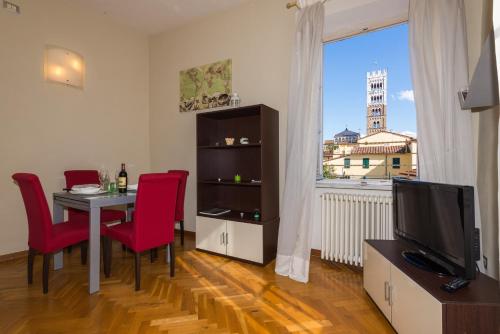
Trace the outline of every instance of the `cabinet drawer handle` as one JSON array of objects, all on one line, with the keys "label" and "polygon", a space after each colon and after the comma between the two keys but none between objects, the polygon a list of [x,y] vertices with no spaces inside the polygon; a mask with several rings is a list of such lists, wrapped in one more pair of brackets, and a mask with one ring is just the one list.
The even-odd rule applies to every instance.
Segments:
[{"label": "cabinet drawer handle", "polygon": [[225,235],[226,233],[226,246],[229,242],[228,234],[226,231]]},{"label": "cabinet drawer handle", "polygon": [[385,281],[384,284],[384,300],[387,301],[389,300],[389,282]]},{"label": "cabinet drawer handle", "polygon": [[224,233],[221,233],[220,238],[220,244],[223,245],[224,243]]},{"label": "cabinet drawer handle", "polygon": [[389,298],[388,302],[391,307],[393,304],[393,286],[389,285]]}]

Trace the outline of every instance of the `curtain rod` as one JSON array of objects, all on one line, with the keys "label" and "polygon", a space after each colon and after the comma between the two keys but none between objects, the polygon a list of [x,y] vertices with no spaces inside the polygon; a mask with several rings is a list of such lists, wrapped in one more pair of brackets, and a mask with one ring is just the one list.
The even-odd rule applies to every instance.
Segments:
[{"label": "curtain rod", "polygon": [[[298,1],[291,1],[286,4],[286,8],[289,9],[294,8],[292,7],[296,7],[300,9],[300,7],[298,3]],[[328,1],[329,0],[323,0],[322,2],[324,3]]]}]

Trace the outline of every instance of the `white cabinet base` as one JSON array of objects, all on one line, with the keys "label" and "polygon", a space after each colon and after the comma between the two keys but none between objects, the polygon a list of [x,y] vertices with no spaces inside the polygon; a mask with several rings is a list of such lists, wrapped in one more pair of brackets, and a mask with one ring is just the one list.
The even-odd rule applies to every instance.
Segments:
[{"label": "white cabinet base", "polygon": [[264,234],[263,225],[226,220],[201,216],[197,216],[196,221],[196,248],[207,251],[260,264],[264,264]]}]

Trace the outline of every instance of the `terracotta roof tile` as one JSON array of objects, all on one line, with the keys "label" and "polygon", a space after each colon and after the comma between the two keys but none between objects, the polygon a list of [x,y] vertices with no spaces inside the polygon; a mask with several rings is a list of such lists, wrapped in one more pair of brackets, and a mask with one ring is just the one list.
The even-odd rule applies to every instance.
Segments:
[{"label": "terracotta roof tile", "polygon": [[407,153],[411,153],[410,149],[408,145],[399,145],[397,146],[362,146],[354,147],[351,152],[351,155],[376,154],[388,154]]}]

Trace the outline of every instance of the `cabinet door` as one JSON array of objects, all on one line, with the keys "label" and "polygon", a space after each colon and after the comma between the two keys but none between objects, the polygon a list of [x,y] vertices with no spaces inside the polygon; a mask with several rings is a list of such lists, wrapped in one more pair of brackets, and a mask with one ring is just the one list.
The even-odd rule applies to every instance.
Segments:
[{"label": "cabinet door", "polygon": [[368,243],[364,242],[364,255],[363,278],[363,282],[364,288],[385,316],[391,322],[391,307],[389,304],[389,293],[391,277],[391,263],[386,259],[372,247]]},{"label": "cabinet door", "polygon": [[196,216],[196,247],[200,249],[209,251],[221,254],[226,254],[225,238],[226,230],[226,222],[225,220]]},{"label": "cabinet door", "polygon": [[259,263],[263,263],[263,226],[256,224],[246,223],[231,221],[227,221],[227,236],[226,241],[227,251],[227,255]]},{"label": "cabinet door", "polygon": [[392,317],[392,325],[398,333],[405,334],[417,334],[424,333],[429,334],[438,333],[442,333],[442,304],[436,299],[397,268],[391,265],[391,271],[392,289],[391,293]]}]

